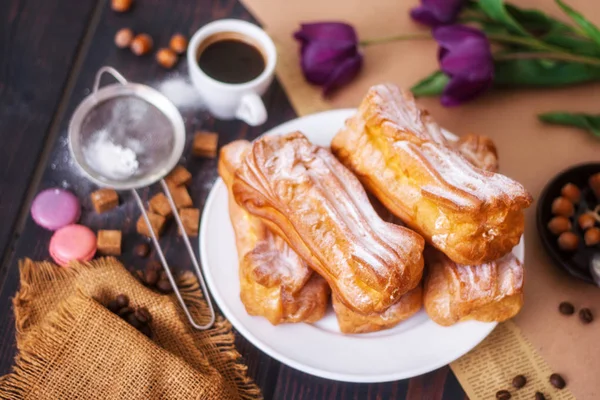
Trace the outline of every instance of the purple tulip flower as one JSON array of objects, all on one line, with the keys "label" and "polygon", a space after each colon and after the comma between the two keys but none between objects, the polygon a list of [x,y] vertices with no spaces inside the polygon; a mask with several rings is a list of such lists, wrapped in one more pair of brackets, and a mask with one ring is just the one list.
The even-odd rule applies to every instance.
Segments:
[{"label": "purple tulip flower", "polygon": [[421,5],[412,9],[410,13],[411,17],[416,21],[428,26],[435,27],[454,23],[464,4],[464,0],[421,0]]},{"label": "purple tulip flower", "polygon": [[459,25],[437,27],[433,31],[433,36],[440,46],[438,57],[441,69],[450,79],[442,94],[441,101],[444,106],[455,106],[479,96],[490,88],[493,82],[494,74],[494,64],[489,41],[485,35],[480,31],[470,27]]},{"label": "purple tulip flower", "polygon": [[357,34],[352,26],[342,22],[321,22],[302,24],[300,30],[294,33],[294,37],[301,43],[301,65],[304,76],[309,82],[323,87],[323,94],[326,96],[336,89],[348,83],[355,78],[362,66],[362,55],[359,51]]}]

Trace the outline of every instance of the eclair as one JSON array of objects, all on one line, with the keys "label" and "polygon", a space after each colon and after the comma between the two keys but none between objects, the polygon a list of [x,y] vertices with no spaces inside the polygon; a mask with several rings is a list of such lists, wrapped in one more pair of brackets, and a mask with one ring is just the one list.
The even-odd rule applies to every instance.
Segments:
[{"label": "eclair", "polygon": [[532,198],[520,183],[500,174],[486,171],[474,166],[446,139],[441,130],[428,113],[418,108],[412,95],[390,84],[372,86],[355,114],[332,140],[331,149],[338,159],[357,176],[364,185],[392,212],[408,226],[420,234],[431,244],[457,263],[475,265],[495,260],[508,253],[519,241],[524,229],[524,209],[531,204]]},{"label": "eclair", "polygon": [[366,194],[358,179],[326,149],[313,145],[303,134],[297,132],[280,136],[265,136],[255,141],[234,176],[233,194],[237,203],[253,215],[260,218],[272,231],[284,239],[295,252],[315,271],[326,280],[339,301],[352,310],[366,315],[384,311],[400,300],[401,296],[418,285],[423,271],[423,238],[411,230],[385,222],[379,217],[369,202]]},{"label": "eclair", "polygon": [[474,266],[455,263],[440,252],[434,249],[426,249],[426,261],[428,269],[424,287],[424,302],[425,310],[430,318],[435,322],[443,326],[450,326],[459,321],[474,320],[485,322],[504,321],[516,315],[523,306],[523,265],[511,252],[498,260]]},{"label": "eclair", "polygon": [[312,323],[322,318],[327,310],[330,294],[329,286],[325,280],[313,272],[301,258],[279,237],[273,234],[260,219],[251,215],[236,203],[231,190],[235,170],[241,165],[244,154],[248,152],[251,146],[248,141],[234,141],[221,149],[218,167],[219,173],[228,188],[229,196],[229,212],[235,235],[239,261],[240,297],[249,315],[266,317],[272,324],[299,322]]}]

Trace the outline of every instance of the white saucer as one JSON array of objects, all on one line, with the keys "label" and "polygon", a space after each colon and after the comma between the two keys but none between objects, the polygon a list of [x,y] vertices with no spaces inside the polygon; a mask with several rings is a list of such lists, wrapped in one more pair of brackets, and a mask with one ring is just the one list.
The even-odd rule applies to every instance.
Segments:
[{"label": "white saucer", "polygon": [[[209,289],[224,315],[242,335],[264,352],[283,363],[310,374],[336,380],[355,382],[382,382],[408,378],[426,373],[449,363],[468,352],[486,337],[497,324],[470,321],[457,324],[451,327],[442,327],[431,321],[423,310],[394,328],[369,334],[351,335],[340,333],[334,313],[331,309],[325,317],[313,325],[301,323],[273,326],[265,318],[248,316],[239,296],[238,262],[233,231],[228,214],[227,200],[227,190],[222,180],[218,179],[209,195],[204,209],[200,231],[200,253],[203,271]],[[343,109],[314,114],[290,121],[268,131],[266,135],[283,134],[298,130],[302,132],[315,144],[328,147],[332,139],[347,118],[353,114],[354,109]],[[520,260],[524,259],[524,246],[522,241],[513,251]]]}]

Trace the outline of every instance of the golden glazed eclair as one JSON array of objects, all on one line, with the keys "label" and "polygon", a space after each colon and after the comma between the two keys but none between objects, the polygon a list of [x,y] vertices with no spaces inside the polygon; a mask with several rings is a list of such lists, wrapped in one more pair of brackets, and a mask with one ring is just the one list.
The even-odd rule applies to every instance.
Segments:
[{"label": "golden glazed eclair", "polygon": [[[473,319],[485,322],[502,321],[514,317],[523,306],[523,295],[524,273],[523,266],[511,252],[498,260],[480,265],[463,265],[457,264],[446,257],[438,250],[429,247],[425,253],[428,270],[424,288],[425,309],[431,319],[441,325],[448,326],[462,320]],[[498,170],[498,155],[494,144],[489,138],[475,135],[468,135],[459,139],[455,144],[459,152],[475,166],[485,170],[494,172]]]},{"label": "golden glazed eclair", "polygon": [[468,134],[451,143],[467,161],[476,167],[491,172],[497,172],[499,168],[499,161],[496,147],[492,140],[485,136],[472,134]]},{"label": "golden glazed eclair", "polygon": [[427,274],[424,287],[424,302],[425,310],[433,321],[443,326],[449,326],[457,322],[472,319],[485,322],[503,321],[513,317],[519,312],[523,304],[523,266],[511,252],[498,260],[474,266],[458,264],[450,260],[438,250],[429,247],[425,253],[427,268]]},{"label": "golden glazed eclair", "polygon": [[235,200],[250,213],[261,218],[273,232],[280,236],[320,275],[326,279],[337,298],[352,310],[365,314],[382,312],[398,301],[403,294],[417,286],[422,276],[424,240],[411,230],[384,222],[375,212],[358,180],[326,150],[311,144],[305,136],[297,132],[286,135],[263,137],[254,142],[241,167],[236,170],[233,186]]},{"label": "golden glazed eclair", "polygon": [[375,313],[366,315],[355,312],[349,309],[333,295],[333,306],[341,332],[346,333],[365,333],[378,331],[392,328],[413,315],[419,311],[423,304],[423,293],[421,283],[418,286],[401,296],[400,300],[381,313]]},{"label": "golden glazed eclair", "polygon": [[371,88],[362,102],[358,111],[345,125],[332,141],[332,151],[343,164],[356,174],[363,184],[392,212],[455,262],[474,265],[494,260],[508,253],[519,241],[524,229],[524,209],[531,204],[532,198],[521,184],[500,174],[484,171],[475,167],[459,153],[455,146],[446,140],[439,127],[426,112],[418,109],[411,94],[391,85],[379,85]]},{"label": "golden glazed eclair", "polygon": [[311,270],[306,264],[282,239],[270,232],[261,220],[253,216],[236,204],[231,192],[234,171],[241,165],[243,155],[252,147],[248,141],[235,141],[223,147],[220,153],[218,168],[220,175],[228,188],[230,218],[234,229],[239,260],[240,296],[248,314],[265,317],[274,325],[286,322],[314,322],[322,318],[326,312],[329,300],[330,290],[326,281]]}]

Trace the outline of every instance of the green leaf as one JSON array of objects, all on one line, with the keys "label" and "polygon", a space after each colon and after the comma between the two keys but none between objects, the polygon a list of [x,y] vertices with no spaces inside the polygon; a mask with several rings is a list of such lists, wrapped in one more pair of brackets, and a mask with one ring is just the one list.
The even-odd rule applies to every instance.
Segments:
[{"label": "green leaf", "polygon": [[568,14],[571,19],[579,26],[585,35],[586,35],[598,45],[600,46],[600,31],[594,24],[589,21],[581,14],[566,4],[561,0],[556,0],[556,3],[562,8],[564,12]]},{"label": "green leaf", "polygon": [[[486,34],[507,34],[522,33],[520,29],[524,30],[528,36],[532,37],[539,41],[552,46],[559,47],[573,54],[600,57],[600,46],[586,37],[581,35],[575,28],[549,16],[537,10],[527,9],[522,9],[512,4],[504,4],[504,10],[517,26],[510,22],[506,23],[506,19],[494,19],[494,22],[479,18],[474,18],[480,25]],[[471,13],[476,15],[484,10],[478,4],[469,6]],[[510,44],[510,45],[504,44],[504,46],[513,49],[525,49],[529,47]],[[495,2],[495,10],[500,8],[500,4]],[[489,7],[491,6],[483,0],[482,5]]]},{"label": "green leaf", "polygon": [[592,115],[580,113],[556,112],[550,112],[538,115],[538,119],[546,123],[553,124],[571,126],[583,129],[588,131],[597,137],[600,137],[600,115]]},{"label": "green leaf", "polygon": [[448,83],[449,79],[444,73],[440,71],[436,71],[416,84],[411,88],[412,93],[416,96],[435,96],[441,94]]},{"label": "green leaf", "polygon": [[522,27],[529,33],[536,35],[545,33],[549,31],[557,24],[565,25],[537,10],[526,9],[522,9],[511,4],[505,4],[505,8],[508,14]]},{"label": "green leaf", "polygon": [[574,54],[586,56],[599,57],[600,59],[600,47],[588,39],[574,36],[559,30],[553,30],[548,33],[540,38],[540,39],[546,43],[563,48]]},{"label": "green leaf", "polygon": [[523,86],[546,87],[556,87],[600,80],[600,67],[571,62],[554,61],[545,59],[514,59],[514,60],[495,61],[495,71],[494,84],[501,86]]},{"label": "green leaf", "polygon": [[[501,24],[496,22],[483,21],[479,22],[480,26],[484,33],[488,35],[493,35],[497,34],[506,35],[510,35],[505,26]],[[503,44],[503,46],[508,47],[512,47],[512,45]],[[526,47],[518,46],[523,49]]]},{"label": "green leaf", "polygon": [[522,27],[509,12],[504,4],[503,0],[480,0],[479,6],[484,13],[493,20],[502,24],[512,33],[516,33],[522,36],[531,36],[529,32]]}]

